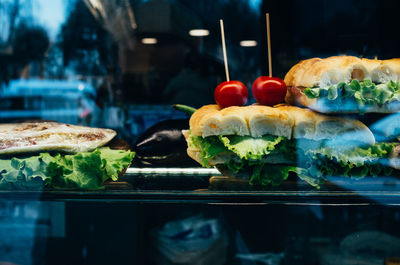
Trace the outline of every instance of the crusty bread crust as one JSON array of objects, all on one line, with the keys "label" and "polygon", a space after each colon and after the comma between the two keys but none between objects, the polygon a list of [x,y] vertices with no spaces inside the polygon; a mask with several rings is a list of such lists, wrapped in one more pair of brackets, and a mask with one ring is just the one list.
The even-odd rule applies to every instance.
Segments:
[{"label": "crusty bread crust", "polygon": [[200,164],[204,164],[202,162],[201,155],[201,151],[198,151],[191,148],[187,148],[187,152],[188,156]]},{"label": "crusty bread crust", "polygon": [[[214,135],[220,135],[224,134],[231,135],[235,134],[240,135],[249,135],[249,130],[247,125],[246,118],[243,114],[241,107],[231,107],[220,110],[217,105],[207,105],[202,107],[200,112],[196,111],[191,117],[189,123],[191,128],[194,135],[201,135],[205,136]],[[208,117],[205,120],[204,117]]]},{"label": "crusty bread crust", "polygon": [[313,58],[301,61],[290,69],[286,75],[284,80],[287,86],[302,87],[312,87],[317,86],[324,87],[341,82],[349,82],[353,79],[363,80],[366,79],[370,79],[375,82],[383,83],[391,80],[396,81],[400,80],[400,59],[380,60],[362,59],[352,56],[333,56],[324,59],[318,58]]},{"label": "crusty bread crust", "polygon": [[[196,148],[192,146],[188,146],[190,145],[188,144],[187,152],[188,156],[192,158],[194,160],[200,164],[202,164],[201,154],[201,150]],[[190,134],[189,130],[183,130],[182,133],[183,134],[185,138],[187,143],[189,143],[189,138]]]},{"label": "crusty bread crust", "polygon": [[216,135],[248,135],[254,137],[258,137],[268,134],[290,138],[303,138],[313,140],[343,140],[368,144],[375,144],[374,136],[367,126],[358,120],[333,117],[322,115],[307,109],[282,104],[272,107],[258,105],[254,105],[242,107],[230,107],[221,109],[216,105],[206,105],[197,110],[192,116],[189,122],[192,135],[205,137]]},{"label": "crusty bread crust", "polygon": [[[287,89],[287,93],[285,97],[285,100],[289,105],[305,106],[309,107],[314,106],[317,104],[317,98],[313,99],[309,98],[305,95],[303,91],[306,88],[304,87],[288,86]],[[323,111],[317,110],[321,112]]]},{"label": "crusty bread crust", "polygon": [[[400,81],[400,59],[380,60],[362,59],[352,56],[334,56],[323,59],[315,58],[304,60],[292,67],[286,75],[284,80],[288,88],[285,100],[289,104],[309,107],[320,112],[327,113],[357,113],[360,111],[353,106],[346,107],[340,106],[328,106],[326,101],[321,101],[321,99],[309,99],[303,92],[306,87],[325,87],[342,82],[350,83],[352,79],[362,80],[369,79],[376,83],[385,83],[391,80],[396,81]],[[389,104],[384,106],[372,106],[362,110],[366,112],[391,113],[397,110],[398,105],[393,106]]]}]

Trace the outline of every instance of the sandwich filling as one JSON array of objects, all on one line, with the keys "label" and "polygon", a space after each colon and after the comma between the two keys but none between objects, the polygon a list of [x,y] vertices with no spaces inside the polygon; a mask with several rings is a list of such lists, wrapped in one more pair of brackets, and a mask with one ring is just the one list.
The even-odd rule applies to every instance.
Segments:
[{"label": "sandwich filling", "polygon": [[100,147],[92,151],[81,152],[73,154],[69,154],[49,152],[43,152],[35,154],[10,156],[0,158],[0,189],[39,189],[43,187],[47,187],[65,189],[99,189],[104,188],[103,183],[108,179],[117,180],[119,173],[129,166],[134,156],[134,152],[122,150],[114,150],[107,147]]},{"label": "sandwich filling", "polygon": [[116,132],[110,129],[95,128],[54,122],[33,121],[17,123],[0,124],[0,189],[35,189],[44,187],[70,189],[102,189],[104,181],[108,179],[117,180],[118,176],[131,162],[135,153],[128,150],[115,150],[105,146],[116,136]]},{"label": "sandwich filling", "polygon": [[381,106],[385,104],[388,104],[394,101],[400,101],[400,82],[390,81],[386,83],[375,83],[370,80],[357,81],[359,80],[354,79],[349,83],[341,82],[337,84],[326,87],[306,87],[303,92],[308,98],[313,99],[317,98],[322,99],[327,99],[329,103],[340,104],[344,102],[356,104],[360,109],[365,106]]},{"label": "sandwich filling", "polygon": [[189,133],[188,144],[190,150],[197,153],[204,167],[214,166],[223,170],[228,170],[238,176],[243,175],[250,176],[249,184],[265,186],[269,185],[277,186],[287,179],[290,173],[295,174],[301,179],[316,187],[323,183],[327,176],[342,176],[354,178],[360,178],[368,176],[391,175],[391,168],[387,166],[387,160],[392,152],[395,145],[394,143],[378,143],[372,146],[344,148],[330,147],[323,142],[303,139],[290,139],[280,136],[267,135],[257,138],[249,136],[225,135],[202,137],[193,135]]}]

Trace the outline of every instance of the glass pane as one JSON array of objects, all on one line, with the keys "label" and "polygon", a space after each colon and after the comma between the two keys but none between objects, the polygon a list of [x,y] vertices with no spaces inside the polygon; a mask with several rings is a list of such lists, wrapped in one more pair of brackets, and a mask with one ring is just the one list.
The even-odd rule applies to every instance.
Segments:
[{"label": "glass pane", "polygon": [[[400,67],[399,58],[400,36],[397,32],[399,1],[252,0],[0,0],[0,264],[241,264],[398,264],[400,255],[399,212],[400,198],[399,157]],[[226,93],[214,90],[227,79],[242,82],[248,93],[246,105],[235,108],[246,97],[243,86],[237,84]],[[208,121],[197,118],[190,112],[211,104]],[[271,59],[268,50],[266,12],[270,17]],[[223,20],[227,58],[224,58],[220,19]],[[278,103],[293,105],[282,108],[262,106]],[[226,110],[223,102],[234,107]],[[267,77],[270,73],[281,80]],[[255,82],[260,75],[267,78]]]},{"label": "glass pane", "polygon": [[[165,181],[171,173],[155,172],[150,179],[145,171],[160,167],[178,171],[202,166],[187,155],[187,143],[181,133],[181,129],[190,129],[188,122],[190,115],[172,108],[171,104],[181,103],[197,108],[209,104],[215,104],[214,89],[227,78],[224,62],[219,19],[223,19],[230,79],[242,81],[249,91],[247,106],[257,102],[251,90],[255,78],[269,73],[265,13],[270,12],[273,76],[284,78],[288,71],[301,60],[316,57],[324,58],[344,54],[362,58],[388,59],[397,57],[398,36],[389,32],[390,25],[394,24],[397,1],[340,1],[334,5],[328,1],[315,1],[305,4],[300,1],[202,1],[136,0],[124,1],[80,0],[56,1],[6,0],[1,3],[0,36],[0,78],[1,90],[0,123],[30,120],[45,120],[112,129],[135,150],[136,156],[129,171],[119,182],[128,182],[131,189],[155,190],[192,190],[208,188],[212,190],[255,190],[274,191],[278,185],[284,190],[354,190],[373,191],[380,187],[396,190],[398,170],[398,122],[397,107],[398,75],[395,69],[396,61],[383,61],[381,66],[365,71],[362,61],[353,65],[344,83],[335,79],[339,73],[328,69],[325,75],[338,83],[327,88],[317,86],[303,87],[303,96],[321,96],[329,106],[340,112],[325,113],[329,118],[316,115],[305,121],[304,128],[300,128],[301,113],[291,114],[297,125],[274,134],[285,138],[268,138],[275,125],[265,125],[264,136],[269,139],[247,139],[228,135],[223,139],[202,137],[223,147],[226,156],[215,156],[225,162],[208,164],[218,169],[196,182],[197,173],[190,173]],[[308,130],[319,129],[310,120],[324,120],[324,136],[307,136]],[[349,112],[348,105],[340,96],[347,97],[349,92],[360,105],[356,112]],[[17,140],[4,140],[4,147],[23,142],[17,135]],[[376,105],[377,111],[371,113],[362,106]],[[24,138],[28,145],[37,145],[37,141]],[[180,185],[189,179],[193,179],[193,185]],[[394,104],[388,110],[384,102],[389,101]],[[269,148],[273,156],[265,153],[265,148]],[[204,153],[199,155],[205,167]],[[260,158],[266,166],[255,163]],[[46,182],[46,189],[56,185]],[[321,186],[320,182],[325,179],[329,182]],[[214,177],[207,185],[208,175]],[[26,158],[22,152],[17,158]],[[60,188],[72,188],[66,184]],[[348,119],[346,125],[341,118]]]},{"label": "glass pane", "polygon": [[364,264],[382,264],[395,259],[399,252],[399,233],[397,226],[399,219],[398,207],[388,207],[364,205],[342,207],[315,205],[311,206],[291,205],[210,205],[160,204],[134,204],[123,202],[110,203],[88,202],[75,203],[24,201],[1,202],[0,221],[0,233],[7,236],[0,239],[0,260],[6,264],[160,264],[179,261],[183,264],[242,264],[246,262],[254,264],[352,264],[356,262]]}]

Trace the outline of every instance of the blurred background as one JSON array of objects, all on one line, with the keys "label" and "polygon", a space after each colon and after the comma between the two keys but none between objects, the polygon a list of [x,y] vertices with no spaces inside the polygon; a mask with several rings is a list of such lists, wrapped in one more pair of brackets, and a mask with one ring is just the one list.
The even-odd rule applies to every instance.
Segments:
[{"label": "blurred background", "polygon": [[0,0],[0,9],[0,122],[31,119],[44,119],[70,123],[112,128],[118,131],[121,137],[133,142],[145,129],[160,120],[187,116],[171,109],[170,104],[179,103],[196,107],[214,103],[213,92],[216,86],[225,79],[219,24],[219,19],[224,19],[227,48],[231,79],[243,81],[250,90],[253,81],[259,76],[267,73],[265,12],[270,12],[271,21],[273,75],[282,78],[289,69],[301,59],[345,54],[378,59],[399,57],[400,37],[395,29],[398,22],[397,13],[400,8],[400,1],[346,0],[329,1],[325,0],[284,0],[278,1],[256,0],[77,0]]},{"label": "blurred background", "polygon": [[[257,77],[268,73],[267,62],[265,13],[270,12],[271,26],[273,75],[282,78],[291,67],[302,59],[343,54],[380,59],[400,57],[400,36],[398,32],[400,1],[395,0],[174,0],[0,0],[0,122],[34,119],[55,120],[61,122],[111,128],[131,144],[148,128],[159,121],[174,118],[189,118],[186,114],[173,110],[170,105],[178,103],[196,107],[214,103],[213,93],[216,86],[225,79],[219,24],[219,19],[224,19],[227,49],[231,79],[243,82],[249,89]],[[383,264],[382,259],[372,260],[371,255],[398,255],[400,247],[400,210],[386,198],[396,195],[380,191],[379,200],[345,207],[332,204],[331,198],[320,201],[322,206],[312,198],[305,204],[297,204],[293,198],[288,199],[294,204],[273,204],[261,203],[234,205],[204,202],[196,204],[170,199],[172,203],[147,203],[118,200],[112,201],[106,196],[104,201],[86,200],[47,201],[39,195],[30,201],[7,199],[0,200],[0,264],[12,264],[4,261],[12,261],[16,264],[155,264],[163,248],[177,248],[169,241],[161,242],[162,237],[216,239],[207,245],[219,259],[198,264]],[[186,224],[189,216],[205,211],[206,216],[195,216],[195,226],[181,232],[179,224]],[[382,185],[388,189],[398,190],[396,184],[384,181]],[[343,263],[341,253],[358,258]],[[264,253],[257,262],[249,255],[238,254]],[[198,251],[200,257],[210,257]],[[169,223],[175,217],[178,221]]]}]

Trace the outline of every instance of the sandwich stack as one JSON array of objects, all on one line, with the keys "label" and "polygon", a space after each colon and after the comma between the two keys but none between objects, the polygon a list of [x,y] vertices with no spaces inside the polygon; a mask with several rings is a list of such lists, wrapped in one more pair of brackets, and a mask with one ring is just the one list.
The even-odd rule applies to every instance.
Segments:
[{"label": "sandwich stack", "polygon": [[[225,175],[248,179],[251,185],[274,186],[281,184],[292,173],[317,188],[330,176],[335,176],[355,178],[372,177],[397,174],[395,168],[399,169],[398,157],[399,150],[396,132],[400,131],[399,122],[395,113],[400,110],[400,59],[384,60],[371,60],[348,56],[337,56],[324,59],[315,58],[302,61],[291,69],[284,78],[288,88],[285,100],[287,104],[279,104],[272,107],[255,104],[250,106],[233,106],[221,108],[217,105],[204,106],[196,111],[190,119],[190,130],[185,132],[188,145],[188,155],[205,167],[216,167]],[[389,118],[393,116],[390,126],[378,126],[372,124],[373,131],[362,122],[370,113],[379,113]],[[380,132],[380,138],[374,136],[374,132]]]}]

